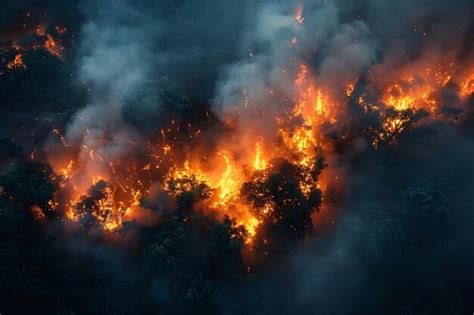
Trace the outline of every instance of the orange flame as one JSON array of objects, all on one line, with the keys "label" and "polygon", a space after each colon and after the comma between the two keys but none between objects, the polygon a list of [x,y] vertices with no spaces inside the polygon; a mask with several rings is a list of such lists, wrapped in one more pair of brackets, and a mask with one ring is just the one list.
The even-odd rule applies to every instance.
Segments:
[{"label": "orange flame", "polygon": [[294,15],[294,19],[298,22],[296,23],[302,24],[306,18],[302,17],[303,10],[303,6],[299,4],[298,4],[295,9]]},{"label": "orange flame", "polygon": [[44,44],[44,49],[48,51],[50,54],[55,56],[59,58],[59,59],[63,59],[63,55],[64,47],[60,44],[49,34],[47,34],[46,37]]},{"label": "orange flame", "polygon": [[26,66],[23,61],[23,57],[22,54],[16,54],[13,60],[7,64],[7,69],[11,71],[11,70],[20,69],[26,69]]}]

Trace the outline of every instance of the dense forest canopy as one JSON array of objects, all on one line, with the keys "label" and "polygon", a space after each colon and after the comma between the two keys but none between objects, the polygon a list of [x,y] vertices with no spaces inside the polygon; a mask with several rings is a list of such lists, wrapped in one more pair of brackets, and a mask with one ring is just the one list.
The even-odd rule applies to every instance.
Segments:
[{"label": "dense forest canopy", "polygon": [[0,0],[0,314],[263,314],[471,314],[474,310],[474,196],[474,3],[467,0],[440,1],[250,0],[106,0],[102,1]]}]

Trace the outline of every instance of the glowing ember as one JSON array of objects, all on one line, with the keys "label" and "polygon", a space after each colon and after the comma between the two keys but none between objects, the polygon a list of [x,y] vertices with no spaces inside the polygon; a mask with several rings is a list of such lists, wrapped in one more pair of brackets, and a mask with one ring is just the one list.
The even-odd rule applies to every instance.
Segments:
[{"label": "glowing ember", "polygon": [[34,216],[36,220],[43,220],[45,217],[45,215],[43,211],[40,207],[36,206],[31,206],[30,209]]},{"label": "glowing ember", "polygon": [[300,24],[302,24],[304,21],[304,17],[302,17],[303,9],[302,5],[297,5],[295,9],[294,16],[295,20]]},{"label": "glowing ember", "polygon": [[[64,158],[53,156],[49,159],[57,174],[61,175],[63,179],[55,209],[64,208],[65,216],[74,221],[84,220],[89,215],[94,216],[103,228],[110,231],[120,227],[125,216],[134,207],[139,207],[139,200],[148,194],[150,185],[161,179],[163,190],[175,198],[184,193],[196,194],[201,200],[201,207],[236,218],[237,222],[245,226],[248,236],[247,243],[251,243],[258,230],[261,223],[259,216],[269,216],[274,207],[271,203],[267,203],[257,210],[241,198],[241,189],[245,182],[252,181],[254,172],[264,175],[272,164],[271,159],[284,159],[297,164],[301,173],[299,182],[301,191],[307,198],[312,191],[321,186],[315,181],[314,172],[318,154],[317,148],[323,147],[324,137],[317,137],[322,123],[336,121],[331,114],[331,103],[326,93],[316,87],[315,78],[311,76],[307,65],[302,65],[294,81],[296,93],[292,112],[279,123],[280,140],[260,137],[244,152],[234,149],[236,143],[232,138],[224,139],[214,153],[208,152],[205,159],[192,151],[188,153],[189,157],[180,163],[180,156],[171,143],[167,142],[173,131],[179,132],[181,128],[172,120],[170,127],[161,129],[162,141],[150,145],[150,159],[140,164],[133,160],[128,162],[110,160],[106,154],[101,153],[100,146],[91,146],[84,144],[78,149],[68,143],[59,130],[52,129],[59,142],[69,153]],[[242,139],[255,139],[252,129],[243,130]],[[270,145],[277,147],[269,158],[264,149]],[[142,172],[150,173],[150,179],[144,181]],[[195,133],[188,124],[191,134],[198,138],[201,132]],[[274,117],[278,123],[280,117]],[[245,141],[241,145],[246,146]]]},{"label": "glowing ember", "polygon": [[[327,127],[337,130],[347,119],[347,109],[342,102],[352,98],[358,78],[345,83],[341,92],[345,97],[336,97],[318,83],[314,70],[301,63],[294,76],[292,94],[286,96],[292,105],[281,113],[271,118],[277,129],[275,138],[264,137],[254,128],[243,128],[230,137],[222,137],[213,149],[202,150],[201,131],[188,122],[181,125],[173,119],[167,128],[161,128],[159,140],[149,141],[147,159],[111,159],[100,144],[89,145],[84,143],[78,148],[68,143],[57,129],[52,130],[57,140],[68,152],[62,157],[51,157],[50,161],[56,171],[63,179],[55,208],[63,210],[68,218],[75,221],[83,220],[89,215],[94,216],[103,228],[110,231],[119,228],[124,220],[133,219],[133,209],[140,206],[140,199],[149,195],[150,186],[156,183],[171,197],[179,198],[183,194],[189,194],[198,201],[196,207],[232,217],[247,229],[247,243],[251,243],[264,222],[276,210],[276,204],[269,200],[261,204],[254,204],[242,197],[242,190],[246,183],[256,183],[267,180],[273,167],[286,160],[297,172],[298,189],[303,197],[309,199],[317,191],[322,192],[324,201],[326,188],[334,177],[340,182],[341,175],[332,176],[329,168],[324,176],[318,177],[325,166],[321,156],[330,156],[333,145],[326,132]],[[380,119],[380,125],[371,126],[366,132],[375,148],[384,143],[392,145],[397,143],[398,136],[428,114],[438,115],[441,107],[437,93],[442,89],[449,88],[451,82],[458,82],[458,96],[463,99],[473,92],[473,74],[463,76],[461,80],[455,76],[454,66],[438,66],[434,72],[425,66],[403,69],[391,80],[372,81],[381,94],[376,98],[368,98],[366,94],[357,95],[356,101],[365,114],[376,113]],[[236,116],[241,115],[243,111],[252,111],[251,99],[246,90],[242,90],[242,103],[235,107]],[[183,137],[195,142],[196,147],[184,149],[174,143],[177,138],[176,134],[189,133]],[[298,7],[295,18],[302,23],[302,7]],[[107,135],[99,135],[98,142],[106,141]],[[269,89],[270,95],[276,97],[278,90]],[[228,127],[233,129],[233,122],[229,120]],[[91,136],[92,131],[87,130],[86,138]],[[346,135],[341,133],[340,138],[345,141]],[[134,146],[135,142],[129,139],[128,144]]]},{"label": "glowing ember", "polygon": [[7,69],[13,71],[11,70],[22,69],[26,69],[26,66],[23,61],[23,57],[22,54],[17,54],[12,61],[7,64]]},{"label": "glowing ember", "polygon": [[47,34],[46,37],[44,44],[44,49],[48,51],[50,54],[55,56],[62,60],[63,56],[64,47],[60,44],[49,34]]},{"label": "glowing ember", "polygon": [[474,93],[474,70],[467,78],[462,81],[460,85],[460,89],[459,93],[461,98],[465,98],[468,97]]},{"label": "glowing ember", "polygon": [[355,86],[355,84],[354,83],[350,83],[352,84],[347,85],[346,89],[345,93],[346,91],[346,96],[350,96],[354,90]]},{"label": "glowing ember", "polygon": [[62,60],[64,57],[65,48],[63,44],[64,38],[67,31],[67,27],[62,27],[56,26],[52,32],[53,33],[48,33],[48,23],[39,24],[27,35],[35,34],[34,40],[26,45],[20,41],[7,41],[5,46],[0,46],[0,51],[9,52],[15,52],[15,58],[6,64],[6,68],[10,71],[24,69],[26,68],[23,58],[31,52],[37,50],[42,49],[46,51],[50,54]]}]

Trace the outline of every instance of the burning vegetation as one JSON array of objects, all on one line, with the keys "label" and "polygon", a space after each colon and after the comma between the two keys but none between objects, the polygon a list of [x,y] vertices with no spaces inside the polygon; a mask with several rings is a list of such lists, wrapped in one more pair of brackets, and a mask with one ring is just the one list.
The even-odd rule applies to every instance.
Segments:
[{"label": "burning vegetation", "polygon": [[[131,138],[126,134],[110,132],[93,127],[76,136],[65,135],[57,128],[52,130],[53,142],[47,145],[45,156],[59,178],[60,188],[49,205],[69,220],[81,222],[90,216],[105,231],[112,232],[121,228],[124,222],[136,219],[136,214],[143,212],[148,199],[153,198],[151,188],[158,185],[163,193],[174,199],[190,198],[188,205],[206,211],[233,218],[246,229],[246,244],[260,248],[269,248],[289,245],[272,245],[268,239],[272,229],[284,229],[287,238],[303,239],[312,229],[312,220],[317,220],[317,213],[324,202],[328,187],[341,184],[343,177],[330,163],[337,146],[351,144],[356,138],[363,137],[375,148],[395,145],[401,135],[418,124],[440,119],[455,123],[461,119],[464,108],[473,91],[472,61],[458,62],[454,50],[444,57],[426,55],[387,74],[383,64],[369,67],[363,75],[349,75],[340,90],[327,87],[318,77],[318,69],[302,62],[293,71],[290,89],[271,85],[264,96],[282,110],[265,113],[243,88],[241,103],[232,105],[223,122],[226,132],[209,148],[206,135],[213,130],[212,123],[204,130],[205,123],[188,122],[173,118],[167,127],[159,129],[159,135],[143,139]],[[33,45],[33,49],[42,48],[58,58],[63,59],[64,48],[47,30],[46,25],[39,25],[33,33],[44,43],[39,46]],[[21,58],[26,49],[15,44],[17,55],[6,67],[10,70],[27,67]],[[294,13],[294,22],[298,25],[305,25],[303,6],[298,5]],[[252,123],[257,115],[273,128],[270,134]],[[85,113],[78,113],[78,121],[99,119]],[[54,27],[54,34],[61,37],[68,32],[66,28]],[[114,152],[114,146],[127,146],[125,154]],[[204,120],[213,121],[217,117],[206,110]],[[286,78],[291,73],[291,64],[283,72]],[[295,218],[296,222],[288,222],[290,216]],[[442,95],[451,94],[449,100]]]},{"label": "burning vegetation", "polygon": [[[412,51],[382,51],[387,43],[378,40],[360,16],[348,20],[330,0],[316,4],[302,3],[263,5],[260,13],[249,13],[254,24],[243,32],[244,41],[230,55],[219,56],[219,48],[202,48],[198,40],[183,53],[171,44],[187,32],[172,38],[161,34],[154,14],[141,18],[141,5],[111,2],[110,7],[118,16],[108,16],[107,10],[96,10],[95,5],[81,13],[93,20],[76,29],[24,10],[21,31],[0,41],[0,81],[18,79],[24,90],[40,84],[27,83],[37,74],[36,59],[56,62],[67,78],[73,80],[72,95],[78,94],[76,109],[68,95],[56,95],[50,87],[40,90],[63,106],[35,114],[31,129],[21,125],[18,135],[0,138],[0,146],[6,146],[0,176],[0,202],[15,210],[27,209],[31,226],[73,240],[61,248],[78,247],[86,253],[91,243],[136,253],[127,263],[138,266],[133,270],[139,282],[157,301],[145,302],[159,310],[189,311],[188,305],[206,305],[216,287],[234,282],[238,275],[253,275],[259,267],[271,265],[271,258],[286,260],[285,254],[299,250],[320,231],[351,231],[357,245],[346,250],[360,253],[356,264],[378,264],[384,258],[375,248],[385,246],[398,254],[396,243],[417,238],[406,218],[426,219],[420,212],[437,202],[433,227],[449,215],[444,187],[423,184],[420,189],[404,190],[400,201],[386,214],[372,203],[355,215],[340,214],[349,199],[363,204],[354,186],[369,186],[354,169],[371,164],[364,159],[373,159],[383,177],[385,154],[397,160],[397,150],[414,130],[443,125],[455,130],[468,129],[472,118],[474,94],[474,54],[471,45],[446,39],[442,49],[429,42],[430,31],[421,33],[427,40]],[[169,1],[180,30],[189,28],[186,7]],[[165,53],[152,51],[150,40],[160,38]],[[205,73],[196,60],[217,68],[214,74]],[[406,180],[392,175],[395,183],[375,183],[391,187]],[[182,73],[178,66],[182,62],[194,65]],[[367,196],[380,188],[360,188]],[[328,244],[338,244],[345,235],[328,240]],[[200,86],[200,80],[213,82],[211,88]],[[412,233],[408,236],[398,231],[404,227]],[[170,67],[162,61],[174,57]],[[16,147],[17,141],[26,143],[21,149]],[[327,250],[324,244],[319,244],[318,250]],[[359,232],[367,227],[370,235]],[[82,39],[75,46],[75,36]],[[397,170],[395,161],[389,166]],[[336,229],[331,228],[342,218]]]},{"label": "burning vegetation", "polygon": [[0,40],[0,60],[3,61],[0,65],[0,74],[17,70],[24,70],[27,66],[23,59],[34,51],[42,50],[63,61],[65,50],[65,45],[69,46],[73,44],[74,38],[68,36],[66,27],[62,26],[55,26],[47,22],[47,15],[38,17],[34,17],[30,12],[26,12],[23,20],[18,27],[23,30],[21,34],[15,36],[4,41]]},{"label": "burning vegetation", "polygon": [[[236,130],[229,124],[230,135],[218,140],[214,148],[205,151],[205,132],[189,123],[172,120],[168,128],[161,128],[159,137],[147,140],[145,147],[132,139],[122,139],[132,151],[144,150],[137,157],[134,152],[124,159],[117,160],[103,149],[116,140],[114,135],[103,134],[98,130],[87,130],[81,146],[70,145],[58,129],[52,130],[61,149],[55,149],[48,160],[61,178],[61,188],[54,203],[57,211],[62,211],[68,219],[78,221],[91,214],[106,231],[113,231],[121,227],[124,220],[133,220],[133,213],[140,210],[144,200],[150,196],[150,187],[158,182],[164,192],[175,198],[190,193],[197,207],[232,217],[247,230],[247,243],[252,243],[255,236],[269,230],[292,211],[306,213],[303,227],[291,222],[286,228],[290,234],[295,233],[302,237],[311,230],[311,214],[318,212],[325,195],[325,188],[341,180],[324,161],[333,154],[336,141],[349,143],[359,136],[365,137],[375,147],[396,145],[398,137],[418,124],[441,118],[456,123],[460,119],[464,102],[471,96],[473,90],[467,91],[472,75],[463,73],[456,77],[454,64],[446,65],[450,70],[443,71],[442,60],[435,60],[421,72],[415,63],[394,77],[392,83],[375,78],[363,86],[360,80],[348,84],[343,102],[317,85],[316,71],[305,64],[300,65],[293,81],[295,94],[290,102],[293,107],[271,118],[276,129],[274,137],[266,138],[254,130]],[[358,115],[374,116],[379,118],[363,128],[361,134],[353,134],[361,127],[348,120],[350,102],[356,103]],[[455,91],[455,101],[447,104],[441,97],[443,91]],[[252,103],[247,98],[238,111],[251,110]],[[193,139],[183,149],[183,139]],[[373,90],[381,91],[378,95],[369,94]],[[321,172],[325,173],[324,180],[319,177]],[[263,236],[258,242],[267,242]],[[90,136],[91,144],[85,144]],[[86,120],[94,117],[81,117]]]}]

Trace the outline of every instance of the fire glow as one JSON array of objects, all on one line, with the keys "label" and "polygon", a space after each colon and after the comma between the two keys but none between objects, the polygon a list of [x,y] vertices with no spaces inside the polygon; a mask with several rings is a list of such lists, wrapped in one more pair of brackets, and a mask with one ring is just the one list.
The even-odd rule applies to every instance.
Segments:
[{"label": "fire glow", "polygon": [[[133,220],[138,212],[143,211],[140,200],[150,195],[153,186],[159,182],[159,190],[174,198],[188,192],[197,193],[203,196],[197,207],[214,211],[221,215],[229,215],[246,228],[250,244],[268,214],[275,210],[273,203],[253,204],[241,196],[244,183],[264,181],[278,161],[285,160],[299,168],[300,192],[308,199],[314,191],[321,191],[324,203],[327,188],[332,180],[343,181],[340,175],[329,165],[319,178],[319,173],[323,167],[322,157],[330,157],[333,152],[333,139],[326,130],[338,133],[340,139],[350,141],[350,136],[344,131],[350,119],[347,103],[353,100],[364,114],[377,114],[381,122],[378,126],[374,126],[365,134],[375,149],[383,144],[394,145],[399,135],[409,129],[416,114],[421,110],[431,119],[443,118],[442,110],[443,104],[438,94],[445,89],[456,90],[457,104],[461,104],[474,93],[474,76],[471,67],[461,69],[451,58],[428,58],[423,62],[411,64],[393,74],[380,78],[369,72],[369,86],[379,93],[370,94],[371,89],[360,87],[359,76],[347,81],[339,95],[319,84],[317,70],[300,61],[291,82],[293,94],[285,95],[276,87],[268,93],[289,99],[292,107],[265,119],[275,124],[275,137],[268,137],[251,128],[235,131],[231,118],[226,124],[233,132],[220,138],[215,148],[203,152],[201,140],[204,132],[190,123],[179,124],[173,120],[167,127],[161,129],[159,137],[146,140],[146,158],[137,158],[132,154],[126,159],[117,159],[109,152],[103,150],[103,143],[84,144],[77,146],[70,144],[58,129],[52,130],[57,143],[63,147],[64,154],[51,154],[48,160],[61,179],[61,188],[53,205],[58,211],[62,210],[67,218],[74,221],[81,220],[85,215],[87,207],[92,208],[92,214],[106,231],[113,231],[119,228],[124,221]],[[244,101],[234,107],[236,116],[249,118],[241,113],[253,110],[252,101],[243,89]],[[60,59],[63,55],[63,48],[53,40],[51,36],[46,35],[45,49]],[[175,141],[178,133],[193,141],[193,145],[183,150]],[[294,18],[297,24],[304,24],[303,8],[299,6],[295,9]],[[99,134],[96,138],[105,143],[114,142],[117,135]],[[128,139],[130,151],[138,150],[139,146],[134,139]],[[88,130],[82,138],[86,139],[96,130]],[[21,64],[21,56],[15,63]]]},{"label": "fire glow", "polygon": [[[53,133],[65,151],[74,156],[59,157],[55,155],[48,160],[62,179],[62,188],[60,194],[64,203],[59,202],[57,206],[63,206],[67,217],[72,220],[79,220],[83,214],[82,205],[95,188],[101,196],[100,202],[94,206],[94,215],[106,230],[113,230],[120,226],[125,216],[134,217],[130,214],[139,208],[140,198],[148,195],[152,181],[139,178],[148,172],[161,179],[162,189],[175,197],[180,194],[195,189],[202,183],[210,187],[210,195],[201,206],[236,218],[237,222],[245,226],[251,239],[261,221],[257,212],[241,198],[241,188],[244,183],[251,180],[254,173],[261,173],[263,177],[275,159],[285,159],[301,166],[305,173],[303,177],[310,179],[310,171],[318,155],[318,147],[323,149],[324,137],[317,137],[318,126],[327,120],[334,122],[330,115],[330,103],[327,96],[317,89],[307,66],[302,64],[294,82],[298,93],[294,108],[284,125],[280,117],[274,117],[275,123],[279,125],[280,144],[276,144],[274,139],[266,139],[249,131],[241,136],[246,139],[257,139],[254,143],[246,144],[249,148],[243,156],[234,149],[234,139],[223,140],[212,154],[203,159],[199,152],[190,151],[184,159],[176,152],[172,143],[168,142],[168,134],[172,139],[173,127],[161,130],[162,137],[155,143],[148,146],[150,160],[143,162],[134,161],[129,164],[124,161],[113,161],[100,152],[100,148],[84,145],[78,148],[72,147],[58,130],[54,128]],[[320,183],[308,181],[303,181],[301,189],[306,194],[312,190],[320,187]],[[261,210],[262,214],[271,211],[271,204],[264,204]],[[295,125],[293,120],[303,119],[302,125]],[[273,152],[266,151],[274,146],[279,147]],[[198,139],[201,132],[191,131]]]},{"label": "fire glow", "polygon": [[[105,229],[112,230],[120,226],[125,215],[134,211],[139,205],[140,198],[148,194],[151,182],[145,183],[134,171],[139,170],[145,173],[167,168],[159,163],[168,164],[169,171],[162,174],[164,190],[176,194],[192,190],[196,184],[203,183],[211,187],[211,196],[205,201],[205,206],[236,218],[253,235],[260,221],[248,204],[241,201],[240,192],[242,184],[250,179],[253,172],[265,172],[275,158],[283,158],[299,165],[304,169],[309,169],[316,159],[319,149],[324,153],[328,152],[328,142],[320,129],[323,124],[337,124],[337,119],[331,111],[333,107],[330,97],[316,87],[314,77],[306,65],[301,65],[294,82],[297,95],[292,112],[285,118],[286,126],[280,116],[274,119],[281,125],[278,131],[282,141],[279,148],[270,153],[264,149],[278,146],[256,135],[246,135],[258,139],[249,150],[249,155],[239,159],[232,149],[232,143],[223,143],[213,156],[207,157],[204,163],[190,151],[190,157],[178,163],[180,157],[174,155],[173,145],[165,141],[148,148],[154,152],[154,160],[139,166],[137,160],[128,165],[124,165],[124,161],[111,161],[100,153],[86,146],[80,148],[79,153],[75,159],[65,160],[61,162],[51,161],[57,173],[63,177],[64,188],[70,191],[66,214],[69,219],[77,220],[80,216],[80,204],[89,189],[101,182],[104,197],[94,211],[95,216],[99,217]],[[398,112],[406,111],[406,97],[414,101],[409,104],[414,104],[418,101],[426,105],[425,94],[417,91],[413,94],[401,95],[399,100],[393,96],[383,103],[386,108],[391,108]],[[397,134],[403,131],[403,118],[387,118],[383,125],[383,132]],[[77,168],[77,164],[84,164],[83,160],[87,160],[87,165],[104,165],[108,172],[103,173]],[[314,183],[307,181],[301,189],[305,194],[312,190],[312,186],[323,187],[324,183]],[[59,131],[54,130],[66,150],[69,145]],[[436,109],[433,102],[425,109],[431,112]],[[302,120],[298,125],[288,123],[295,119]],[[264,205],[265,211],[271,211],[271,205]],[[165,163],[165,161],[175,160],[174,164]],[[397,82],[393,87],[398,88]]]},{"label": "fire glow", "polygon": [[63,61],[65,49],[63,42],[67,32],[67,28],[58,26],[50,29],[47,23],[41,23],[24,36],[30,44],[24,44],[22,38],[4,43],[0,47],[0,51],[8,55],[13,54],[15,57],[6,63],[6,70],[10,72],[17,70],[23,70],[27,68],[27,66],[24,61],[24,57],[33,51],[42,50]]}]

